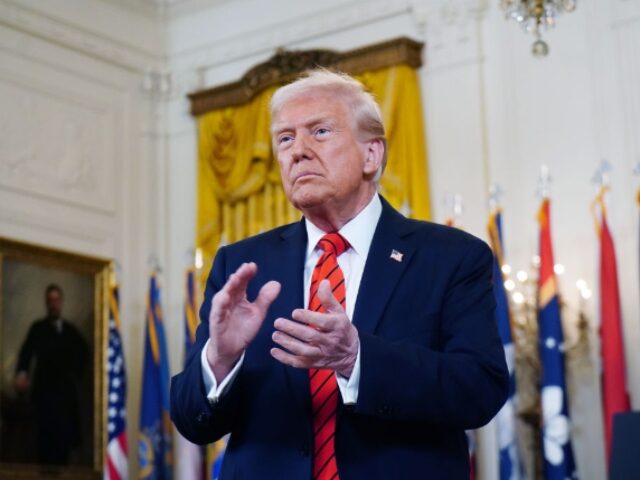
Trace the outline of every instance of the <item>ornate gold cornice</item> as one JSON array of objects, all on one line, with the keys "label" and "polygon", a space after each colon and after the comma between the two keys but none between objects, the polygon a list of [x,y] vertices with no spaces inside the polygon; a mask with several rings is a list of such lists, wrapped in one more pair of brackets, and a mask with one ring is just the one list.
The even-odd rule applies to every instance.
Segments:
[{"label": "ornate gold cornice", "polygon": [[405,64],[418,69],[422,64],[422,51],[424,44],[405,37],[395,39],[344,52],[338,52],[330,50],[300,50],[288,51],[280,48],[271,58],[247,71],[240,80],[219,86],[189,94],[192,115],[198,116],[210,111],[247,102],[264,89],[290,81],[306,70],[320,66],[341,71],[353,75],[401,64]]}]

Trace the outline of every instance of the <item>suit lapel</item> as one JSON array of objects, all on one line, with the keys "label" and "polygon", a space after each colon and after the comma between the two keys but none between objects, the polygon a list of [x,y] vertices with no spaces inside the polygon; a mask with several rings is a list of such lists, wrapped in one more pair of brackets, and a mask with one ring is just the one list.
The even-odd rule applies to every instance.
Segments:
[{"label": "suit lapel", "polygon": [[393,291],[410,262],[416,247],[410,242],[408,238],[414,229],[410,221],[397,212],[381,197],[383,205],[383,210],[374,235],[365,266],[355,306],[353,322],[360,332],[374,333],[378,323]]},{"label": "suit lapel", "polygon": [[[373,334],[388,301],[396,285],[409,263],[415,248],[408,238],[413,230],[412,224],[382,199],[383,210],[374,235],[365,266],[354,311],[353,324],[361,331]],[[274,273],[273,278],[282,284],[282,291],[272,307],[274,314],[290,318],[292,310],[304,307],[303,276],[307,238],[304,220],[293,225],[281,233],[277,251],[274,252],[269,262],[269,271]],[[284,370],[293,396],[305,415],[309,412],[310,398],[308,371],[281,365]],[[394,259],[391,255],[394,250],[401,254],[401,259],[396,254]]]},{"label": "suit lapel", "polygon": [[275,310],[284,316],[290,317],[292,310],[303,306],[303,288],[302,284],[307,237],[303,220],[285,229],[280,235],[276,249],[269,258],[269,272],[273,278],[282,284],[282,291],[274,303]]},{"label": "suit lapel", "polygon": [[[291,318],[291,314],[294,309],[304,307],[303,276],[307,237],[304,219],[285,230],[281,233],[278,248],[270,260],[270,271],[275,273],[273,278],[279,281],[282,286],[281,292],[273,307],[273,311],[277,314],[286,318]],[[308,370],[291,367],[279,364],[284,370],[293,396],[304,412],[308,412],[310,401],[310,395],[308,375]]]}]

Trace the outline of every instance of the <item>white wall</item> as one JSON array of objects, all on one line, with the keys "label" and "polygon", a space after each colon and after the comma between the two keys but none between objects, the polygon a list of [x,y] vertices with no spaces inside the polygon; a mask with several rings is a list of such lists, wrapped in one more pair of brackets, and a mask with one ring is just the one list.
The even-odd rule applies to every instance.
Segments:
[{"label": "white wall", "polygon": [[[637,209],[633,196],[639,182],[632,175],[633,164],[639,160],[637,139],[640,128],[638,105],[638,54],[640,28],[638,2],[603,1],[581,1],[576,12],[559,18],[556,30],[546,36],[551,48],[548,58],[538,59],[528,54],[532,39],[514,25],[506,25],[501,14],[494,9],[488,12],[483,35],[487,54],[484,70],[491,177],[505,188],[505,230],[508,260],[517,268],[527,269],[531,257],[537,250],[537,229],[534,218],[540,201],[535,194],[535,182],[541,164],[548,164],[552,173],[552,223],[556,261],[567,266],[560,283],[565,299],[574,310],[578,302],[577,278],[584,278],[595,292],[598,288],[598,243],[589,206],[597,190],[590,181],[600,160],[606,159],[613,165],[611,194],[609,200],[610,225],[616,243],[621,291],[627,363],[627,375],[633,406],[637,409],[640,404],[640,357],[635,346],[639,342],[638,287]],[[605,478],[600,412],[596,398],[592,401],[574,405],[575,448],[579,469],[596,478]],[[599,348],[597,341],[598,304],[597,295],[585,305],[592,323],[592,355],[597,376]],[[634,37],[621,42],[623,35]]]},{"label": "white wall", "polygon": [[[577,12],[560,17],[556,31],[549,33],[550,56],[540,61],[528,53],[532,39],[504,19],[494,0],[328,0],[322,4],[285,0],[196,1],[178,0],[129,2],[118,0],[71,1],[0,0],[0,197],[0,232],[4,236],[117,259],[122,266],[124,333],[131,390],[129,406],[133,452],[137,419],[147,257],[156,254],[163,268],[163,296],[173,372],[178,371],[182,354],[182,273],[194,242],[196,132],[185,93],[238,79],[250,67],[269,58],[277,47],[349,49],[404,35],[426,42],[422,82],[435,221],[448,215],[441,201],[447,192],[464,195],[463,227],[483,238],[487,211],[487,188],[498,181],[504,190],[506,257],[516,268],[525,268],[537,248],[535,180],[542,162],[550,165],[553,177],[553,225],[556,259],[568,268],[562,282],[568,303],[577,303],[576,278],[584,278],[597,290],[597,245],[588,208],[595,190],[588,182],[599,160],[604,157],[614,165],[610,203],[611,226],[616,242],[622,292],[628,375],[634,406],[640,408],[640,338],[638,285],[637,216],[633,195],[637,182],[629,172],[640,156],[640,9],[639,2],[580,0]],[[604,472],[598,439],[584,442],[577,459],[583,471]],[[481,478],[496,478],[495,444],[483,441]],[[597,303],[587,302],[591,319],[596,319]],[[483,435],[492,437],[491,427]]]},{"label": "white wall", "polygon": [[[120,266],[121,305],[130,396],[128,400],[130,437],[133,441],[137,429],[147,267],[146,259],[150,253],[157,252],[163,236],[158,234],[158,220],[165,217],[158,184],[161,160],[156,157],[157,143],[149,96],[143,93],[143,79],[146,69],[156,67],[161,57],[160,31],[154,20],[99,1],[27,1],[13,2],[1,0],[0,9],[0,236],[104,258],[115,259]],[[136,445],[132,440],[132,453]]]}]

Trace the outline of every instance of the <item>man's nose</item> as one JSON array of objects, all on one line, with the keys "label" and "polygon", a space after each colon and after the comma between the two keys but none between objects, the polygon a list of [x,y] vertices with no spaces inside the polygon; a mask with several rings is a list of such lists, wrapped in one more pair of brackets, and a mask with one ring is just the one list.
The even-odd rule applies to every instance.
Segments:
[{"label": "man's nose", "polygon": [[309,159],[312,155],[311,151],[309,147],[309,139],[306,134],[302,133],[295,136],[295,138],[292,147],[292,154],[293,160],[297,162],[301,160]]}]

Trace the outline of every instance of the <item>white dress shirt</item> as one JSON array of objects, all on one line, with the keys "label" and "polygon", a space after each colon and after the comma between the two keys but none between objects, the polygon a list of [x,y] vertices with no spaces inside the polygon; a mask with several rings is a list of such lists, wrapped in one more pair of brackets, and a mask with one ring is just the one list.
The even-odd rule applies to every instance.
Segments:
[{"label": "white dress shirt", "polygon": [[[375,230],[382,211],[382,205],[379,197],[376,193],[369,203],[360,213],[341,228],[338,232],[346,239],[350,246],[347,250],[338,257],[338,263],[344,273],[346,289],[346,313],[349,319],[353,319],[353,314],[364,269]],[[244,358],[244,353],[230,373],[218,384],[209,365],[206,355],[209,339],[201,352],[201,362],[205,389],[208,393],[207,397],[211,403],[216,403],[228,388],[239,371]],[[308,306],[311,277],[316,264],[322,253],[317,244],[321,237],[326,233],[306,219],[305,224],[307,232],[308,241],[305,259],[303,279],[304,283],[304,304]],[[358,352],[355,364],[351,375],[348,379],[336,373],[337,382],[344,404],[355,404],[357,400],[360,374],[360,346]]]}]

